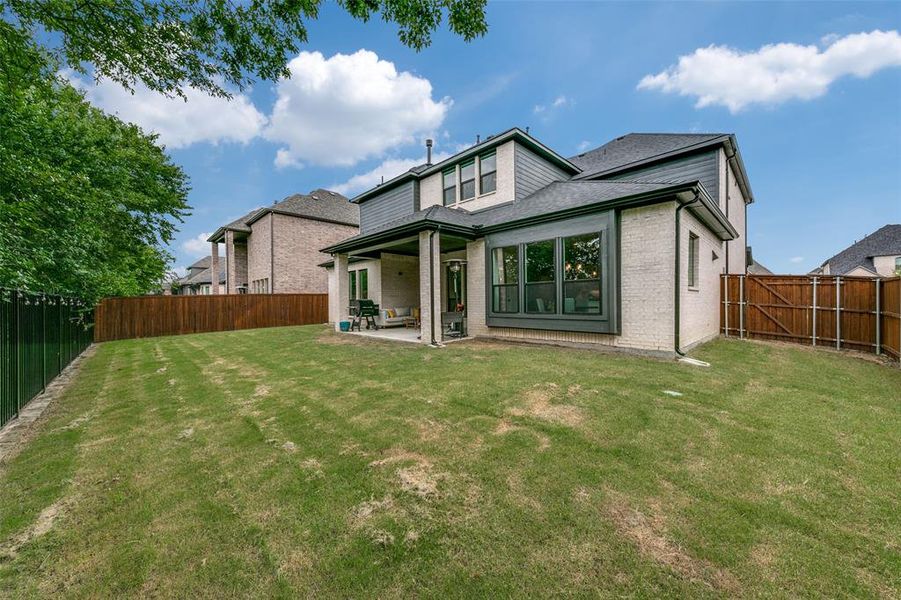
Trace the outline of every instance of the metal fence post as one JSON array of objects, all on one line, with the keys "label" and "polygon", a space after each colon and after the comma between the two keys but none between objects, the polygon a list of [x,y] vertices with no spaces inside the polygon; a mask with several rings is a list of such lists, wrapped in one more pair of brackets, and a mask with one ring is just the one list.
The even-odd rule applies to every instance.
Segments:
[{"label": "metal fence post", "polygon": [[836,299],[836,349],[840,349],[841,345],[841,298],[840,294],[841,284],[841,278],[837,276],[835,277]]},{"label": "metal fence post", "polygon": [[875,326],[876,348],[876,355],[881,355],[881,332],[880,295],[881,279],[877,278],[875,281],[876,297]]},{"label": "metal fence post", "polygon": [[47,298],[46,294],[41,294],[41,309],[42,331],[41,341],[42,377],[42,392],[46,391],[47,379],[47,328],[46,324],[47,310],[46,311]]},{"label": "metal fence post", "polygon": [[14,368],[14,374],[15,412],[15,416],[18,416],[21,399],[21,353],[20,332],[21,325],[20,320],[20,296],[18,291],[13,291],[13,300],[14,312],[13,316],[14,328],[14,333],[12,337],[15,355]]},{"label": "metal fence post", "polygon": [[730,282],[729,275],[728,273],[723,277],[724,285],[724,314],[725,336],[729,338],[729,286]]},{"label": "metal fence post", "polygon": [[812,280],[812,345],[816,347],[817,316],[817,284],[818,280],[817,277],[813,277]]}]

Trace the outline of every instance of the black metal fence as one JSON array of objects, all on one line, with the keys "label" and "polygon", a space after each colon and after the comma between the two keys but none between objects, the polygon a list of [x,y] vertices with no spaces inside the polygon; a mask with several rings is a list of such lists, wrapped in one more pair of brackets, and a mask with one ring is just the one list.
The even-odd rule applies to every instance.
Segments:
[{"label": "black metal fence", "polygon": [[90,327],[93,312],[88,305],[75,298],[5,289],[0,288],[0,426],[18,415],[20,410],[46,387],[67,365],[90,345],[92,338]]}]

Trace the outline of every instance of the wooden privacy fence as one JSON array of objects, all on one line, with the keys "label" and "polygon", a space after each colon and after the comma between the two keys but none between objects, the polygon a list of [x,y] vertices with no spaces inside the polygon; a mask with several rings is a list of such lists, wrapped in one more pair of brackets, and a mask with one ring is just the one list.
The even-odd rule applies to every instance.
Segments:
[{"label": "wooden privacy fence", "polygon": [[235,295],[150,296],[140,297],[105,298],[95,309],[95,342],[125,339],[282,326],[323,323],[328,320],[328,294],[241,294]]},{"label": "wooden privacy fence", "polygon": [[787,341],[815,346],[843,348],[888,355],[901,360],[901,278],[875,278],[828,276],[747,275],[723,275],[721,286],[721,332],[728,336]]}]

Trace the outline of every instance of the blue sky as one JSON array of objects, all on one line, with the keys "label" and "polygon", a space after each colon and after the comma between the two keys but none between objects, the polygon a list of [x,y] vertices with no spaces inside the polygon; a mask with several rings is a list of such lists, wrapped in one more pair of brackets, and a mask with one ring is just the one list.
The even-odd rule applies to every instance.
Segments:
[{"label": "blue sky", "polygon": [[[331,3],[325,3],[319,20],[310,24],[309,54],[293,64],[304,71],[287,83],[258,82],[252,91],[226,105],[203,97],[173,104],[141,89],[134,97],[119,93],[108,84],[87,92],[94,103],[162,134],[172,156],[191,175],[193,211],[172,247],[176,266],[187,265],[209,249],[191,240],[252,209],[301,191],[338,186],[350,196],[381,172],[388,178],[423,155],[422,139],[435,136],[438,152],[451,152],[475,139],[514,126],[531,127],[531,133],[566,157],[629,132],[735,132],[757,201],[749,209],[749,239],[758,260],[777,272],[805,272],[844,247],[888,222],[901,223],[901,55],[896,42],[901,24],[901,3],[595,3],[493,2],[488,7],[489,34],[469,44],[443,30],[436,33],[431,47],[417,53],[399,44],[393,27],[378,20],[365,24],[350,19]],[[327,89],[318,87],[323,77],[338,81]],[[638,89],[643,77],[659,77]],[[788,44],[762,52],[762,46]]]}]

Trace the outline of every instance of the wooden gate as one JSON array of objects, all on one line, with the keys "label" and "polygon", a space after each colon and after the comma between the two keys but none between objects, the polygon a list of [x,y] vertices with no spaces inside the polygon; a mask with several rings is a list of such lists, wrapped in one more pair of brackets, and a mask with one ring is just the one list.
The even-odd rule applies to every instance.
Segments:
[{"label": "wooden gate", "polygon": [[901,335],[901,304],[898,291],[901,286],[901,279],[826,276],[738,275],[723,275],[722,280],[721,332],[726,335],[759,339],[788,341],[816,346],[826,346],[899,356],[898,339]]}]

